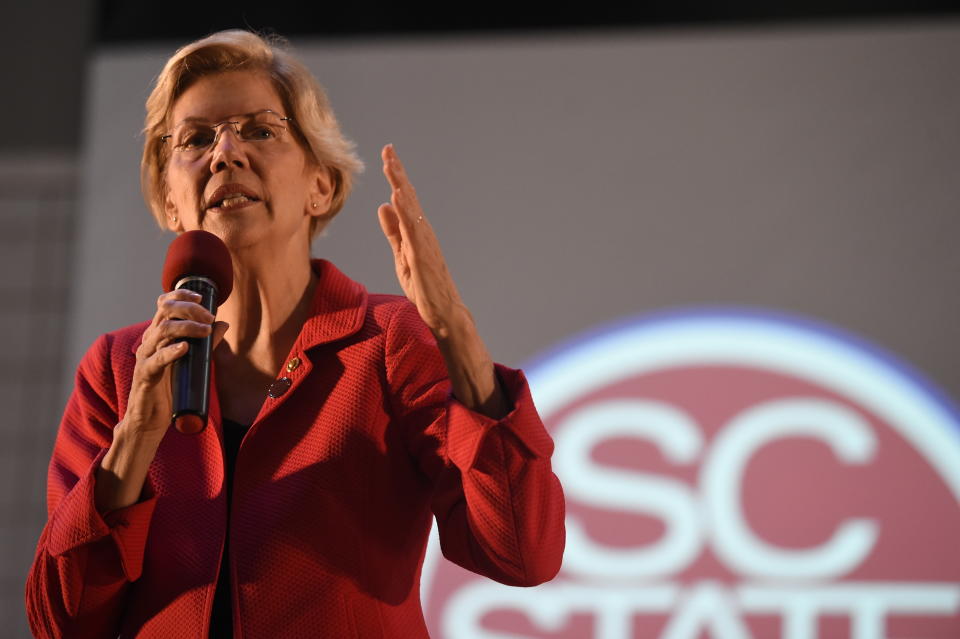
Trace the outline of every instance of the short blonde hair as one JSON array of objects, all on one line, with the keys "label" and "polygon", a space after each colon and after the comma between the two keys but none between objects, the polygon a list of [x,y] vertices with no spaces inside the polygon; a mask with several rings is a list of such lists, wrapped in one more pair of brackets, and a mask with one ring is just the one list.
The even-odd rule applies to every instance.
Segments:
[{"label": "short blonde hair", "polygon": [[144,198],[161,228],[166,229],[165,209],[166,183],[165,179],[169,150],[160,137],[168,132],[173,106],[179,97],[200,78],[228,71],[247,71],[267,73],[283,103],[286,115],[293,118],[292,132],[307,154],[309,161],[327,167],[333,180],[334,190],[328,214],[321,219],[316,217],[311,220],[310,237],[314,237],[341,209],[352,188],[354,174],[363,170],[363,164],[355,152],[355,145],[343,135],[325,92],[306,67],[286,50],[288,42],[276,35],[264,36],[241,30],[228,30],[215,33],[180,48],[167,62],[146,102],[145,137],[141,166],[141,187]]}]

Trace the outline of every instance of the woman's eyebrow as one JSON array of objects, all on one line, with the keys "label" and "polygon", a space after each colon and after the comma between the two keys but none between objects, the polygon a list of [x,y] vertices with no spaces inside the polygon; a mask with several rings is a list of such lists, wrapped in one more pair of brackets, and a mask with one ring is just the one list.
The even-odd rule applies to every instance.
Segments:
[{"label": "woman's eyebrow", "polygon": [[[262,109],[251,112],[239,114],[235,114],[228,116],[219,122],[223,122],[227,121],[231,118],[242,117],[248,117],[267,112],[278,113],[277,111],[267,108]],[[189,116],[176,123],[179,124],[186,122],[213,122],[210,119],[198,116]]]}]

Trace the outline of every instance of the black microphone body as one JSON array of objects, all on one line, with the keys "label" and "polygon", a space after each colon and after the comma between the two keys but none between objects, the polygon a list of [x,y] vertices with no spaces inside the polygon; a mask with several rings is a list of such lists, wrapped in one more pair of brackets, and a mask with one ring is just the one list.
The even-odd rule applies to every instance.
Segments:
[{"label": "black microphone body", "polygon": [[[178,430],[185,433],[194,433],[202,431],[206,424],[208,412],[212,345],[212,331],[210,336],[199,338],[185,338],[188,345],[187,353],[173,363],[172,387],[173,395],[173,419]],[[175,289],[186,289],[200,294],[202,298],[199,303],[212,314],[216,313],[218,298],[218,289],[212,280],[201,276],[185,276],[177,282]]]}]

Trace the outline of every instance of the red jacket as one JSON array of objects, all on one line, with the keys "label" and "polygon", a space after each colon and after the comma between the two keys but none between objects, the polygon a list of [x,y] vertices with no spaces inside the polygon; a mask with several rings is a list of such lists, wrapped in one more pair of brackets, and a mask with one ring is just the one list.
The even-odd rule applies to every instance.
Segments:
[{"label": "red jacket", "polygon": [[[279,398],[267,398],[239,450],[230,514],[230,563],[234,626],[236,637],[427,638],[419,597],[419,578],[432,517],[436,517],[444,556],[463,567],[506,584],[532,586],[551,579],[559,570],[564,544],[564,503],[561,487],[550,466],[553,443],[538,417],[522,372],[497,365],[497,372],[514,410],[499,422],[473,412],[452,398],[445,366],[430,332],[405,297],[369,294],[328,262],[316,260],[313,267],[321,277],[311,312],[288,358],[302,363],[280,373],[293,383]],[[139,503],[101,515],[94,506],[95,471],[126,408],[136,350],[147,322],[101,336],[84,356],[57,437],[48,475],[48,517],[26,585],[27,614],[37,637],[206,637],[227,522],[221,421],[215,383],[208,428],[198,435],[184,435],[171,428],[161,443]]]}]

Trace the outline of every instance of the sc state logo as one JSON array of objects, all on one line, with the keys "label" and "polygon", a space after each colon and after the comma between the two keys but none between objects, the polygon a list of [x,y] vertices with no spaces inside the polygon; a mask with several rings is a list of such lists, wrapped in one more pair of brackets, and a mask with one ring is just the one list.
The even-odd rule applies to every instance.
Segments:
[{"label": "sc state logo", "polygon": [[555,580],[535,588],[510,588],[472,574],[442,559],[435,534],[428,549],[421,586],[427,623],[435,639],[942,639],[960,637],[960,417],[943,394],[903,364],[860,339],[812,321],[766,312],[718,310],[659,314],[606,327],[576,339],[526,367],[536,404],[556,444],[553,465],[567,498],[567,544],[562,570]]}]

